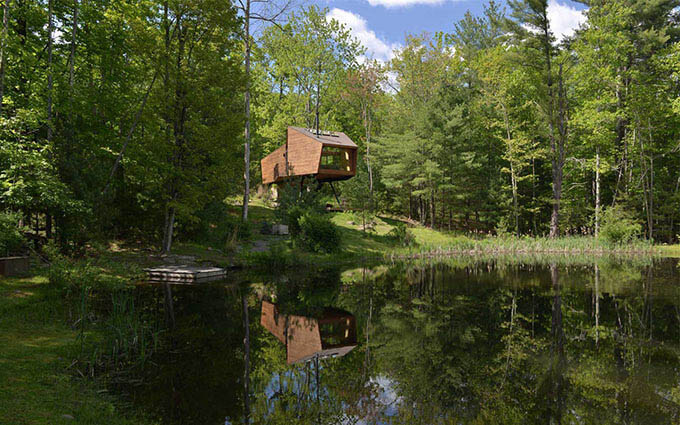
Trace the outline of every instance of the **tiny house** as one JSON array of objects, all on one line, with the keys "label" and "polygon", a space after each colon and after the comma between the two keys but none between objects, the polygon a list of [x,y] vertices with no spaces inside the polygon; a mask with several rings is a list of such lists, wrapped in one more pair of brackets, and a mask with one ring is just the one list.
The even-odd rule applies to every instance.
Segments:
[{"label": "tiny house", "polygon": [[344,356],[357,346],[356,325],[355,317],[347,311],[330,307],[325,308],[319,317],[309,317],[280,314],[276,305],[264,300],[262,306],[260,324],[286,346],[288,364],[305,362],[314,358],[335,357]]},{"label": "tiny house", "polygon": [[316,178],[320,182],[329,182],[348,179],[356,175],[357,153],[357,146],[345,133],[337,132],[319,131],[297,127],[288,127],[286,143],[261,160],[262,180],[263,184],[279,183],[295,176],[307,176]]}]

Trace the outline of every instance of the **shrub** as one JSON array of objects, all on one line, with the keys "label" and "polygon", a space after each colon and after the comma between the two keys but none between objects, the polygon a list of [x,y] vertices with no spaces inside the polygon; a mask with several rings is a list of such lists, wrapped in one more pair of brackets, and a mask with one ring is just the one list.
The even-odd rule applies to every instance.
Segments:
[{"label": "shrub", "polygon": [[415,237],[411,231],[407,228],[406,224],[402,223],[398,223],[387,235],[389,237],[398,245],[406,247],[411,246],[415,244]]},{"label": "shrub", "polygon": [[289,232],[292,238],[296,238],[300,233],[300,220],[304,215],[310,211],[305,209],[303,206],[293,206],[288,209],[286,218],[284,222],[289,226]]},{"label": "shrub", "polygon": [[294,238],[295,244],[301,248],[315,252],[324,252],[328,253],[336,251],[339,247],[340,241],[340,232],[336,225],[325,215],[309,212],[307,212],[299,218],[299,233]]},{"label": "shrub", "polygon": [[308,180],[307,184],[301,188],[297,183],[283,184],[278,187],[278,196],[277,201],[278,205],[275,211],[275,216],[279,222],[291,225],[288,221],[293,209],[300,208],[306,211],[311,211],[319,213],[323,212],[325,208],[325,204],[323,200],[324,195],[321,191],[316,189],[313,181]]},{"label": "shrub", "polygon": [[602,224],[600,230],[599,237],[612,244],[619,245],[628,243],[640,237],[641,229],[641,225],[633,219],[631,215],[620,207],[611,207],[605,210],[602,216]]},{"label": "shrub", "polygon": [[17,214],[4,212],[0,212],[0,256],[5,256],[19,253],[26,246],[26,240],[22,232],[22,230],[17,224],[19,221],[19,217]]}]

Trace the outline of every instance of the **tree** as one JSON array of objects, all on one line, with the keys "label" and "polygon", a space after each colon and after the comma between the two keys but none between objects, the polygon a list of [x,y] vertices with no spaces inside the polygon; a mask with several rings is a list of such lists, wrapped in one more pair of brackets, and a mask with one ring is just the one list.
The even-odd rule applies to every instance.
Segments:
[{"label": "tree", "polygon": [[251,75],[252,27],[253,21],[267,22],[271,24],[276,24],[278,20],[292,5],[292,0],[286,0],[280,3],[269,0],[238,0],[239,9],[243,16],[243,31],[241,36],[244,44],[245,98],[245,109],[244,114],[245,118],[244,145],[244,191],[242,211],[242,221],[246,222],[248,219],[248,209],[250,190],[250,165],[251,143]]},{"label": "tree", "polygon": [[315,7],[303,8],[299,13],[291,13],[285,25],[269,27],[263,34],[261,55],[259,63],[261,79],[258,83],[259,100],[256,106],[260,122],[257,135],[267,142],[263,154],[267,154],[278,146],[289,124],[316,129],[342,129],[338,122],[341,107],[340,102],[349,70],[356,69],[358,56],[363,50],[347,29],[334,19],[328,21],[326,10]]},{"label": "tree", "polygon": [[513,11],[512,15],[515,20],[509,22],[515,37],[524,50],[522,64],[537,74],[535,80],[539,86],[536,92],[539,96],[535,100],[540,107],[546,122],[552,169],[552,181],[553,201],[550,225],[550,238],[559,237],[560,207],[563,190],[564,167],[567,151],[569,121],[567,91],[565,85],[564,64],[568,57],[567,55],[559,55],[559,50],[554,46],[555,38],[550,27],[548,16],[548,0],[513,0],[509,3]]},{"label": "tree", "polygon": [[368,176],[368,185],[370,198],[373,199],[373,173],[371,162],[370,146],[376,105],[380,99],[380,95],[382,91],[381,86],[385,81],[384,70],[378,61],[373,60],[363,64],[355,71],[350,71],[347,84],[350,101],[355,100],[359,103],[359,107],[364,128],[365,160]]}]

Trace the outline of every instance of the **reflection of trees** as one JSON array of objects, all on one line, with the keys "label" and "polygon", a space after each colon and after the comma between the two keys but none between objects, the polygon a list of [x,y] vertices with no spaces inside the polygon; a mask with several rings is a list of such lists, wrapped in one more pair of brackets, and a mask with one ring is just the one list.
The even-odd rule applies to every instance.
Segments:
[{"label": "reflection of trees", "polygon": [[[150,415],[161,418],[163,423],[202,424],[224,423],[225,417],[242,418],[242,387],[234,383],[242,382],[243,368],[243,328],[234,324],[241,324],[241,300],[237,293],[219,286],[184,287],[174,286],[171,291],[167,288],[159,288],[158,292],[140,300],[138,308],[162,309],[168,313],[167,318],[175,326],[166,330],[155,343],[158,347],[153,357],[147,361],[142,374],[133,382],[128,383],[125,389],[135,403],[143,406]],[[169,312],[170,307],[174,311],[174,315]]]},{"label": "reflection of trees", "polygon": [[375,319],[372,348],[376,374],[383,374],[393,380],[401,401],[399,414],[433,422],[570,423],[668,423],[673,416],[677,419],[680,390],[676,381],[679,348],[680,310],[677,306],[678,291],[667,284],[673,269],[663,268],[659,280],[648,266],[643,269],[599,263],[596,267],[519,267],[496,270],[492,267],[454,269],[432,265],[413,267],[398,266],[383,280],[378,280],[374,285],[387,289]]},{"label": "reflection of trees", "polygon": [[344,358],[320,360],[318,375],[314,363],[286,366],[285,347],[256,324],[251,324],[253,401],[252,416],[254,423],[364,423],[661,423],[677,422],[680,393],[676,370],[680,365],[680,320],[678,270],[672,267],[603,262],[593,265],[513,265],[490,263],[454,266],[429,263],[415,265],[397,264],[373,274],[370,269],[357,271],[341,285],[338,273],[313,274],[306,277],[283,276],[265,288],[289,314],[318,313],[323,306],[332,305],[352,312],[356,316],[359,346]]}]

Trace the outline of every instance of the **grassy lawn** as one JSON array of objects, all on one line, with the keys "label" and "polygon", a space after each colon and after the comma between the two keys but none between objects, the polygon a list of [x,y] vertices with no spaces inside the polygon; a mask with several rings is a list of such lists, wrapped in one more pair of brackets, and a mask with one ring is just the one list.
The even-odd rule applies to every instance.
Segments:
[{"label": "grassy lawn", "polygon": [[95,383],[74,377],[69,370],[69,353],[76,342],[76,333],[66,325],[64,308],[60,298],[49,289],[46,277],[39,275],[20,279],[0,278],[0,423],[7,424],[131,424],[148,423],[139,418],[127,418],[114,403],[114,399]]},{"label": "grassy lawn", "polygon": [[660,246],[660,250],[661,250],[663,256],[671,258],[680,258],[680,244],[676,244],[674,245],[664,245]]},{"label": "grassy lawn", "polygon": [[[656,246],[643,241],[614,246],[593,237],[566,236],[554,240],[543,237],[486,236],[471,237],[457,233],[435,230],[416,224],[406,222],[393,217],[378,216],[373,219],[374,224],[370,231],[363,232],[362,218],[359,213],[344,212],[332,214],[332,220],[340,229],[342,243],[338,252],[331,254],[317,254],[302,252],[293,248],[289,241],[273,243],[270,252],[259,255],[252,255],[248,252],[249,244],[245,245],[238,261],[248,264],[278,266],[305,263],[314,263],[319,264],[356,261],[364,259],[376,259],[414,257],[433,255],[451,255],[464,253],[505,255],[518,254],[551,254],[568,255],[575,254],[586,255],[623,254],[628,255],[633,254],[671,256],[680,257],[680,246]],[[408,224],[408,228],[415,240],[415,244],[409,247],[401,247],[388,234],[399,222]],[[273,220],[273,211],[264,205],[258,205],[258,216],[266,217],[267,222]],[[266,240],[268,237],[254,233],[252,238]]]}]

